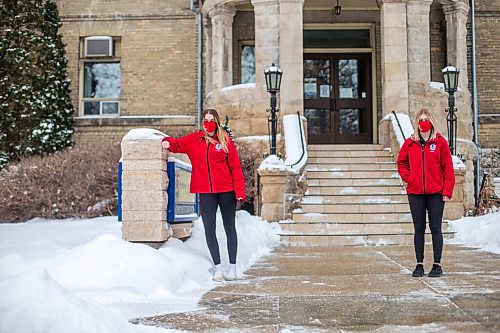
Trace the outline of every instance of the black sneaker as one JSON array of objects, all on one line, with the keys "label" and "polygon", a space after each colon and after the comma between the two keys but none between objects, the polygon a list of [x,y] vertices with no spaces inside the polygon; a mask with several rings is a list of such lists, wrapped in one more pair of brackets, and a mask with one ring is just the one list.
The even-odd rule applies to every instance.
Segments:
[{"label": "black sneaker", "polygon": [[415,269],[412,274],[413,277],[422,277],[424,274],[424,268],[422,264],[417,264]]},{"label": "black sneaker", "polygon": [[442,270],[441,266],[438,264],[433,264],[432,268],[428,275],[430,277],[441,277],[443,273]]}]

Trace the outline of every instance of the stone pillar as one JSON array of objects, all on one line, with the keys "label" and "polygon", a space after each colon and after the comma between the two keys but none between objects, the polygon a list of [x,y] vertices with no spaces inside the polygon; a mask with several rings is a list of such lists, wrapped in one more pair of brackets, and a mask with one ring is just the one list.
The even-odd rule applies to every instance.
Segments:
[{"label": "stone pillar", "polygon": [[128,241],[146,243],[152,245],[159,245],[168,239],[166,216],[168,179],[166,171],[166,162],[161,147],[162,133],[156,130],[142,129],[132,129],[125,135],[121,142],[122,156],[122,238]]},{"label": "stone pillar", "polygon": [[447,41],[447,61],[455,67],[460,69],[459,86],[462,90],[468,90],[467,59],[467,42],[466,38],[467,32],[467,20],[469,11],[469,7],[466,3],[460,2],[455,2],[442,6],[446,21]]},{"label": "stone pillar", "polygon": [[271,169],[265,169],[263,170],[259,170],[261,189],[261,203],[262,201],[261,215],[262,219],[272,222],[276,222],[283,219],[285,215],[285,195],[287,187],[287,172]]},{"label": "stone pillar", "polygon": [[280,31],[279,6],[278,0],[252,0],[251,2],[254,8],[255,24],[255,54],[256,62],[255,67],[256,73],[255,77],[256,83],[256,88],[259,90],[263,85],[265,88],[265,83],[264,70],[274,62],[278,66],[280,66],[279,59],[279,35]]},{"label": "stone pillar", "polygon": [[302,114],[303,106],[303,8],[304,0],[279,0],[279,10],[280,14],[279,27],[279,36],[280,68],[284,71],[280,94],[280,107],[281,115],[294,114],[299,110]]},{"label": "stone pillar", "polygon": [[451,200],[445,203],[445,207],[443,215],[443,219],[448,220],[453,220],[461,218],[464,214],[464,189],[465,173],[465,169],[455,169],[455,185],[452,198]]},{"label": "stone pillar", "polygon": [[380,11],[381,19],[381,41],[382,85],[382,105],[383,113],[387,114],[394,110],[401,113],[408,113],[408,78],[407,45],[406,0],[382,0],[383,4]]},{"label": "stone pillar", "polygon": [[211,19],[212,29],[212,57],[211,61],[212,67],[212,90],[223,88],[232,84],[233,77],[232,68],[232,41],[233,43],[232,32],[233,28],[232,26],[234,14],[237,12],[233,6],[224,4],[217,4],[209,10],[208,14]]},{"label": "stone pillar", "polygon": [[421,109],[429,106],[424,104],[421,96],[425,96],[429,88],[430,78],[430,45],[429,20],[430,6],[433,0],[408,0],[407,5],[407,14],[406,18],[407,22],[408,66],[408,82],[409,104],[409,114],[412,120],[416,113]]},{"label": "stone pillar", "polygon": [[211,19],[205,15],[203,18],[203,25],[205,44],[205,62],[206,66],[205,73],[205,96],[212,91],[212,34],[212,30]]}]

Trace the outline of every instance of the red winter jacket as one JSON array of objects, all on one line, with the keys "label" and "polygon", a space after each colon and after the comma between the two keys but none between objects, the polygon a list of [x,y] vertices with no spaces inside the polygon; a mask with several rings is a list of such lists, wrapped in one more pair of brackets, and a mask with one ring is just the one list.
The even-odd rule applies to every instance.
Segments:
[{"label": "red winter jacket", "polygon": [[[191,162],[192,168],[190,188],[190,193],[215,193],[235,191],[236,197],[246,199],[245,190],[245,182],[238,154],[235,145],[232,140],[228,137],[228,154],[223,150],[219,143],[215,145],[207,143],[204,137],[204,132],[200,130],[181,138],[177,139],[170,137],[165,137],[162,141],[167,140],[170,144],[169,151],[176,153],[183,153],[187,154]],[[213,139],[218,142],[217,135]]]},{"label": "red winter jacket", "polygon": [[425,144],[423,149],[418,139],[413,136],[405,141],[399,153],[397,163],[398,167],[398,171],[403,181],[407,183],[406,190],[408,194],[441,194],[450,198],[452,197],[455,180],[454,170],[449,146],[447,142],[438,132],[435,138],[428,140]]}]

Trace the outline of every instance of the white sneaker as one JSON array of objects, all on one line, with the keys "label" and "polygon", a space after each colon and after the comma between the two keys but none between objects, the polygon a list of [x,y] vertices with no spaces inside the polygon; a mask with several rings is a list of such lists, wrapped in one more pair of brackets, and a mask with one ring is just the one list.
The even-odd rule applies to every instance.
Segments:
[{"label": "white sneaker", "polygon": [[219,282],[223,281],[224,278],[220,263],[219,265],[215,265],[214,270],[213,277],[212,275],[212,280],[216,282]]},{"label": "white sneaker", "polygon": [[228,271],[224,273],[224,279],[228,281],[231,281],[236,280],[237,276],[236,273],[236,264],[230,264],[229,267]]}]

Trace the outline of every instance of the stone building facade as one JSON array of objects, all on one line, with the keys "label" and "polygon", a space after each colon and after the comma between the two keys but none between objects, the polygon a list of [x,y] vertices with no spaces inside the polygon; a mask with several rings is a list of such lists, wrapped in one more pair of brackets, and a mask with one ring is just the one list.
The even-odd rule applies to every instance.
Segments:
[{"label": "stone building facade", "polygon": [[[307,118],[310,143],[379,143],[379,121],[392,111],[408,114],[412,120],[419,109],[426,107],[434,113],[441,133],[447,136],[446,121],[447,93],[443,91],[441,69],[450,63],[461,70],[459,90],[455,95],[458,112],[458,150],[465,162],[467,170],[464,189],[470,207],[474,181],[473,162],[477,155],[474,140],[471,88],[471,49],[470,8],[467,0],[364,0],[340,1],[341,15],[333,13],[336,2],[323,0],[211,0],[91,1],[57,0],[63,25],[61,30],[66,45],[73,91],[72,96],[76,110],[76,141],[119,139],[132,127],[150,127],[174,134],[196,128],[197,99],[202,98],[204,107],[214,107],[229,117],[231,126],[238,137],[268,134],[267,112],[270,97],[265,88],[263,70],[275,62],[284,72],[279,99],[280,116],[299,112]],[[500,138],[498,71],[493,70],[500,60],[496,53],[500,40],[500,4],[494,0],[476,0],[476,43],[479,115],[479,143],[483,148],[498,149]],[[113,53],[106,57],[86,57],[86,37],[107,36],[112,38]],[[198,8],[202,18],[203,48],[202,95],[197,94],[197,19],[192,7]]]},{"label": "stone building facade", "polygon": [[[75,135],[76,142],[113,139],[119,141],[131,127],[149,127],[163,130],[177,128],[181,131],[194,128],[196,120],[197,81],[196,32],[195,19],[188,0],[171,0],[167,1],[155,0],[143,2],[131,0],[109,1],[84,1],[58,0],[57,3],[63,25],[61,29],[69,63],[68,74],[72,82],[72,99],[76,110]],[[112,50],[103,56],[86,55],[88,46],[85,42],[86,37],[112,37]]]},{"label": "stone building facade", "polygon": [[[498,49],[500,46],[500,2],[493,0],[478,0],[475,2],[476,42],[476,59],[477,77],[478,125],[479,131],[478,140],[481,148],[481,161],[482,169],[487,172],[493,177],[500,177],[500,88],[497,83],[500,79],[500,72],[496,69],[500,67],[500,59],[498,56]],[[469,45],[472,45],[472,29],[469,29]]]}]

